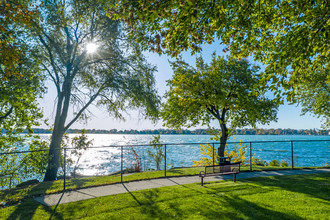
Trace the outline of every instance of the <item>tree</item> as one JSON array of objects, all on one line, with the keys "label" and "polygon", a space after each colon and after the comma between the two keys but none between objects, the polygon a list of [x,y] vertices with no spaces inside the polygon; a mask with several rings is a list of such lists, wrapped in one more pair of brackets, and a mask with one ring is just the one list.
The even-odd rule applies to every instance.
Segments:
[{"label": "tree", "polygon": [[[54,1],[36,1],[40,17],[32,21],[33,25],[29,32],[31,37],[27,39],[41,52],[33,55],[39,57],[41,66],[44,72],[54,84],[57,94],[55,116],[49,152],[49,159],[44,181],[55,180],[60,163],[61,141],[66,130],[79,119],[86,119],[89,105],[94,104],[105,107],[113,117],[123,119],[122,111],[137,108],[146,110],[145,116],[155,120],[157,116],[157,107],[159,103],[159,98],[154,87],[154,74],[155,68],[146,62],[139,47],[134,40],[129,39],[125,34],[125,26],[106,16],[103,5],[94,1],[83,1],[79,0],[65,1]],[[75,112],[72,120],[68,118],[70,108]],[[93,54],[90,52],[98,47]]]},{"label": "tree", "polygon": [[27,5],[16,2],[1,1],[0,6],[0,121],[1,129],[12,131],[14,130],[27,126],[28,130],[35,120],[41,116],[37,109],[36,100],[42,92],[42,77],[38,76],[38,65],[31,55],[31,50],[30,46],[22,41],[24,34],[20,27],[24,25],[28,25],[32,17],[36,16],[35,11],[28,9]]},{"label": "tree", "polygon": [[[42,113],[38,107],[37,99],[41,97],[44,91],[43,84],[43,77],[40,71],[38,62],[32,55],[32,50],[31,46],[23,41],[26,36],[22,27],[29,26],[32,18],[36,16],[36,12],[29,9],[27,5],[22,2],[1,1],[0,6],[0,106],[0,152],[7,153],[20,149],[29,150],[40,150],[45,149],[45,142],[39,140],[37,135],[32,136],[33,131],[31,126],[39,126],[39,121],[42,117]],[[4,174],[9,173],[13,173],[13,178],[19,182],[35,174],[43,174],[45,165],[42,160],[45,159],[45,153],[41,151],[25,154],[16,154],[2,155],[0,161],[0,173]],[[25,130],[27,134],[19,134]]]},{"label": "tree", "polygon": [[228,57],[228,60],[214,54],[210,65],[206,64],[201,57],[196,60],[196,69],[181,60],[171,63],[174,73],[173,78],[167,82],[171,89],[166,94],[167,102],[163,105],[162,116],[166,125],[175,128],[179,128],[182,126],[190,127],[199,124],[203,125],[208,124],[214,119],[218,121],[221,129],[220,145],[218,155],[223,158],[227,140],[229,135],[228,124],[233,128],[247,126],[249,125],[254,126],[258,123],[264,124],[276,119],[277,105],[271,100],[264,96],[265,91],[260,88],[261,75],[257,74],[259,67],[253,66],[245,59],[239,61],[232,57]]},{"label": "tree", "polygon": [[[215,39],[219,39],[221,44],[226,46],[223,52],[230,51],[238,58],[254,56],[255,60],[259,61],[266,65],[264,81],[265,85],[271,78],[274,85],[272,89],[276,91],[278,100],[284,97],[282,93],[288,96],[288,100],[292,103],[308,103],[308,110],[329,120],[329,115],[321,105],[310,103],[307,96],[298,94],[302,91],[299,86],[309,83],[308,78],[310,71],[315,72],[320,68],[324,68],[328,65],[330,53],[330,22],[329,18],[330,5],[328,0],[317,0],[309,1],[305,0],[295,1],[288,0],[280,1],[263,1],[259,0],[247,1],[236,0],[230,1],[219,1],[196,0],[188,1],[183,0],[163,1],[147,1],[141,0],[135,1],[126,0],[109,4],[110,11],[109,16],[124,20],[130,27],[131,33],[150,50],[160,53],[166,53],[176,56],[182,51],[189,49],[193,52],[200,52],[202,43],[213,43]],[[321,80],[329,84],[329,78],[323,77]],[[311,89],[307,84],[304,89]],[[282,85],[285,90],[279,89]]]}]

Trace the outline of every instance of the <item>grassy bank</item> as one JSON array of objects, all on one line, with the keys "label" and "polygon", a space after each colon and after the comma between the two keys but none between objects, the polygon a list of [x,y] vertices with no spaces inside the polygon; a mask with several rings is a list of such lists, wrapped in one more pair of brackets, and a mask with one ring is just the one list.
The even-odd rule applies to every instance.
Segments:
[{"label": "grassy bank", "polygon": [[209,183],[202,187],[199,183],[194,184],[182,185],[145,190],[87,200],[66,204],[59,205],[58,207],[45,207],[36,202],[31,199],[26,200],[20,204],[0,209],[0,218],[7,219],[47,219],[53,214],[53,219],[176,219],[288,219],[329,219],[330,194],[329,190],[330,180],[330,173],[319,174],[287,176],[278,176],[240,180],[236,183],[229,181],[225,181]]},{"label": "grassy bank", "polygon": [[[47,182],[43,182],[36,184],[24,187],[9,189],[0,191],[0,204],[4,203],[8,205],[16,204],[22,200],[36,196],[55,193],[63,191],[63,180],[56,180],[58,181]],[[110,176],[101,176],[89,177],[70,179],[66,180],[66,190],[72,190],[82,188],[112,184],[121,182],[121,175],[112,175]],[[124,174],[123,179],[124,182],[149,179],[160,178],[164,178],[164,171],[150,171],[146,172],[134,173],[128,174]],[[193,167],[189,168],[176,168],[167,170],[167,177],[181,176],[185,176],[198,175],[205,168],[201,167]],[[289,169],[287,168],[275,167],[253,166],[254,171],[268,170]],[[241,172],[245,172],[249,171],[250,167],[246,166],[241,168]]]}]

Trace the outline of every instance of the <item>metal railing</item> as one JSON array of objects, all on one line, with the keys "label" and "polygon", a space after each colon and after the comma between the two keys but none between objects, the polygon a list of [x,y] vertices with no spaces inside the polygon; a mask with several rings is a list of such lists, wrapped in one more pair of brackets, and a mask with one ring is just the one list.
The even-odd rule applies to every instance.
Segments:
[{"label": "metal railing", "polygon": [[[193,148],[199,147],[196,149],[199,150],[200,145],[204,145],[209,144],[212,148],[212,156],[210,159],[212,160],[212,164],[215,165],[217,160],[216,156],[215,151],[219,143],[212,142],[210,143],[177,143],[145,144],[133,145],[135,144],[127,145],[117,145],[89,147],[88,150],[93,150],[110,148],[114,148],[119,149],[119,153],[115,154],[120,157],[120,172],[120,181],[123,182],[124,180],[124,174],[128,167],[124,168],[124,162],[126,162],[133,159],[129,157],[125,157],[125,151],[126,153],[132,148],[142,149],[142,151],[146,151],[146,147],[155,146],[162,146],[164,149],[164,157],[163,161],[164,165],[163,172],[164,170],[164,177],[169,176],[167,175],[168,167],[169,157],[175,153],[169,151],[169,148],[179,149],[179,147],[188,147],[187,152]],[[290,157],[291,169],[293,169],[298,166],[295,162],[295,157],[297,157],[298,152],[295,152],[295,147],[302,147],[297,144],[300,143],[315,143],[324,142],[327,144],[321,147],[330,147],[329,143],[330,140],[292,140],[288,141],[257,141],[227,142],[227,149],[234,148],[230,145],[242,145],[246,146],[246,153],[248,153],[247,166],[249,171],[253,171],[254,165],[254,161],[255,152],[260,151],[256,146],[256,145],[260,144],[264,146],[268,144],[281,143],[281,144],[286,143],[288,144],[283,152],[285,153],[286,157]],[[63,164],[62,168],[63,176],[63,190],[67,189],[66,188],[66,182],[69,175],[67,174],[68,170],[67,163],[68,158],[70,158],[70,154],[67,152],[75,148],[66,147],[68,148],[61,148],[63,157]],[[7,155],[5,156],[16,154],[32,153],[34,152],[49,151],[47,150],[35,150],[33,151],[27,151],[5,152],[0,153],[0,161],[2,156]],[[0,173],[0,179],[6,177],[8,172],[6,173]],[[10,179],[10,188],[12,184],[13,175],[11,172]],[[325,158],[326,163],[330,162],[329,159],[329,154],[327,159]],[[307,165],[306,167],[312,167],[314,166]],[[187,162],[189,168],[193,166],[189,166],[189,162]],[[330,150],[325,150],[325,153],[329,151]],[[310,146],[306,148],[310,148]]]}]

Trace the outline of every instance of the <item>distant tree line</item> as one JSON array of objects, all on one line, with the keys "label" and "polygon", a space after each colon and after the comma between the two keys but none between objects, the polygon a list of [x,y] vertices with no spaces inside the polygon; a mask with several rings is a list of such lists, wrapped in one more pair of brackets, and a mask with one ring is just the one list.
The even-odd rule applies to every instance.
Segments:
[{"label": "distant tree line", "polygon": [[[112,129],[108,130],[90,129],[86,129],[86,133],[93,134],[153,134],[151,135],[158,134],[175,134],[198,135],[208,135],[208,129],[201,129],[189,130],[185,129],[181,130],[163,129],[149,130],[122,130]],[[330,132],[330,130],[308,129],[302,129],[296,130],[298,129],[237,129],[232,133],[235,135],[328,135]],[[51,131],[47,129],[37,128],[33,128],[34,133],[39,134],[51,134]],[[80,133],[82,129],[68,129],[67,133]]]}]

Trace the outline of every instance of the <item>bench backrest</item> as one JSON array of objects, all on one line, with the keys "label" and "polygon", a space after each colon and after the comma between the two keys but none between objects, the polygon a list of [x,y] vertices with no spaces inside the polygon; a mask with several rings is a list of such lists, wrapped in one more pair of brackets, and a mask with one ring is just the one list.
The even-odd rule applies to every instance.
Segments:
[{"label": "bench backrest", "polygon": [[[239,172],[240,168],[240,163],[231,163],[233,164],[223,165],[207,166],[205,168],[205,174],[219,173],[234,172]],[[234,169],[236,170],[233,170]]]}]

